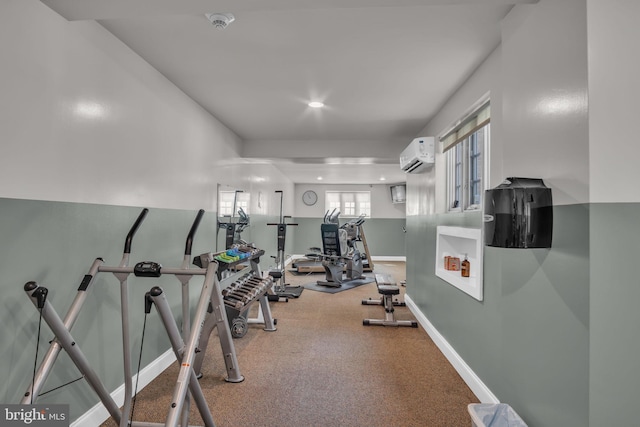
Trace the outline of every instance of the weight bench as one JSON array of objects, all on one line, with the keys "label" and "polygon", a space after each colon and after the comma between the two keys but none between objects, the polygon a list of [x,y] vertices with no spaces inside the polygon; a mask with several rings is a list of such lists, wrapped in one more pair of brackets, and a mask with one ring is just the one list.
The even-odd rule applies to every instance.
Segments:
[{"label": "weight bench", "polygon": [[383,305],[385,309],[385,319],[363,319],[363,325],[401,326],[418,327],[417,321],[409,320],[396,320],[394,314],[394,306],[406,306],[406,303],[392,298],[400,293],[400,289],[396,284],[392,276],[387,274],[375,274],[375,278],[378,291],[382,296],[379,300],[371,300],[373,299],[362,300],[362,305]]}]

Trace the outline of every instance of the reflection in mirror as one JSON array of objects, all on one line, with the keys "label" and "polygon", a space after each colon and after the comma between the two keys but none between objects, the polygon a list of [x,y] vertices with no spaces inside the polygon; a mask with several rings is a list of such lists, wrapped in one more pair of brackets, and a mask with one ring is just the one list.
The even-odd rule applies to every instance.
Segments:
[{"label": "reflection in mirror", "polygon": [[[230,187],[218,185],[218,216],[216,236],[216,251],[230,248],[233,244],[242,243],[246,243],[242,238],[241,234],[249,225],[250,221],[249,217],[250,197],[250,193],[240,189],[233,189]],[[225,229],[224,240],[220,243],[220,231]]]},{"label": "reflection in mirror", "polygon": [[238,189],[234,190],[225,190],[220,187],[218,194],[218,217],[226,217],[233,218],[239,215],[238,213],[239,209],[243,210],[245,214],[249,214],[250,193]]}]

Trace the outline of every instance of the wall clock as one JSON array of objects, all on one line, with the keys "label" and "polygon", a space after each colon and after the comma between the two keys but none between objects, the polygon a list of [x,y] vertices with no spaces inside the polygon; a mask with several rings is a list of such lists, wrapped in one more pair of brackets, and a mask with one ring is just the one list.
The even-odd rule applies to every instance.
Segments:
[{"label": "wall clock", "polygon": [[304,192],[302,196],[302,200],[305,205],[310,206],[315,205],[316,201],[317,202],[318,198],[317,194],[313,191],[312,190],[308,190]]}]

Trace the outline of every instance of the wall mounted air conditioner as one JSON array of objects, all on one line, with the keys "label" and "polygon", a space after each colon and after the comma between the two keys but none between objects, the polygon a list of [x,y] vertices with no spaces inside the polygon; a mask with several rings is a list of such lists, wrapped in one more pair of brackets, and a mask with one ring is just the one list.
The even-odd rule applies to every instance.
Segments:
[{"label": "wall mounted air conditioner", "polygon": [[431,167],[435,161],[435,137],[420,137],[414,139],[400,155],[400,166],[403,171],[407,173],[420,173]]}]

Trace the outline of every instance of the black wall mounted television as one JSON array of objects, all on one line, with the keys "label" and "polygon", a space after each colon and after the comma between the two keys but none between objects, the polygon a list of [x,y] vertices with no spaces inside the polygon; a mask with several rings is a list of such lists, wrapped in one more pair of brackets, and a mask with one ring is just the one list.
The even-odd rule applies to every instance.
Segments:
[{"label": "black wall mounted television", "polygon": [[406,186],[404,185],[391,185],[390,188],[391,200],[393,204],[406,203]]}]

